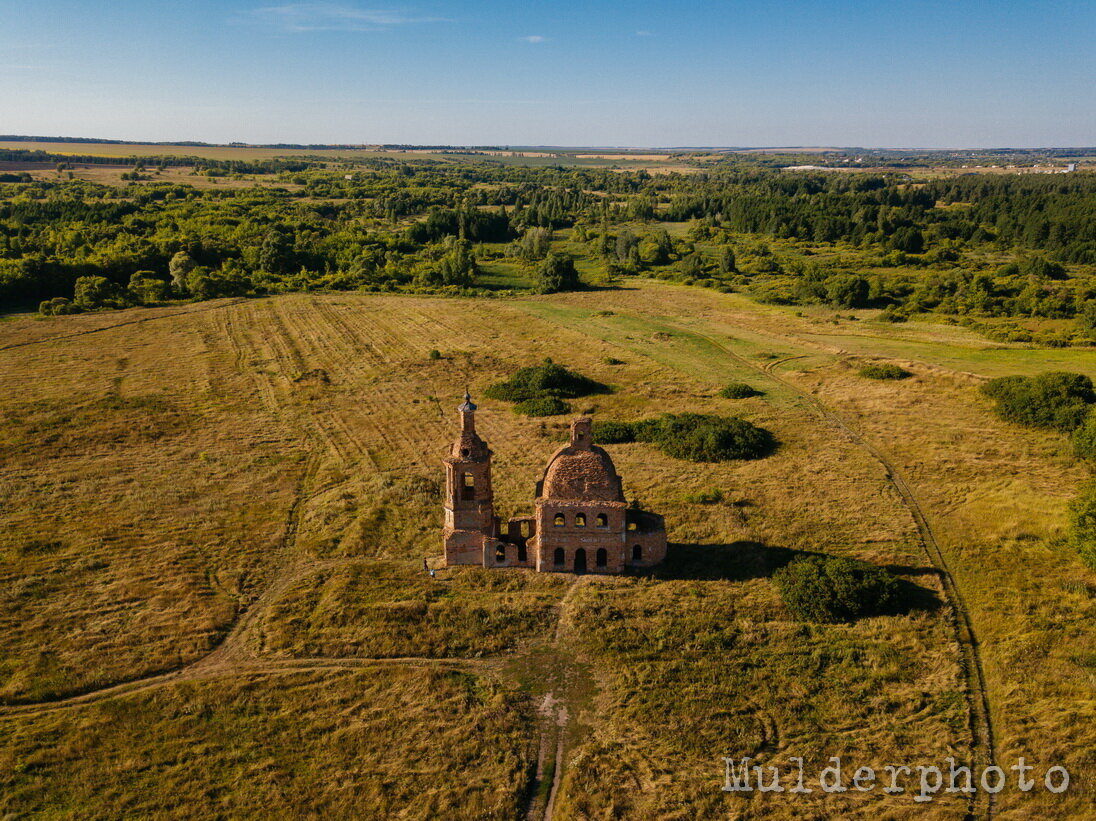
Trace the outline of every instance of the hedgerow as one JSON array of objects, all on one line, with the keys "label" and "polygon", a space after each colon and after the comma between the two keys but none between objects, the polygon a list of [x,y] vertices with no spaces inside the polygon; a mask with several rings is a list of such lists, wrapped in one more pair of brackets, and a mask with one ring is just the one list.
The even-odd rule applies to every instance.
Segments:
[{"label": "hedgerow", "polygon": [[714,462],[737,459],[756,459],[768,454],[775,446],[775,440],[770,432],[739,418],[687,413],[683,414],[665,414],[661,417],[629,423],[616,421],[595,423],[593,429],[594,440],[605,444],[641,441],[655,444],[670,457],[697,462]]}]

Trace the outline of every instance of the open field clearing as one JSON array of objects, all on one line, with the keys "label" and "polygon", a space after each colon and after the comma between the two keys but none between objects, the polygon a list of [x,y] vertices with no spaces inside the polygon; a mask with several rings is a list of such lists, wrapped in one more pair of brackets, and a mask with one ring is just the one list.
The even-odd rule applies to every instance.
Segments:
[{"label": "open field clearing", "polygon": [[[781,765],[801,755],[816,772],[834,755],[857,764],[943,764],[945,757],[1068,766],[1074,782],[1069,794],[1002,792],[994,808],[1000,817],[1078,817],[1092,804],[1096,714],[1093,630],[1096,580],[1058,540],[1067,504],[1083,477],[1063,438],[1000,423],[975,389],[981,377],[1067,367],[1096,376],[1096,355],[994,345],[959,327],[912,322],[899,327],[766,306],[706,290],[631,280],[626,288],[513,300],[473,300],[351,294],[286,296],[0,323],[1,400],[0,529],[0,726],[12,742],[0,756],[0,809],[8,814],[129,815],[258,816],[302,807],[339,818],[370,810],[384,817],[541,816],[554,783],[554,818],[724,818],[728,816],[958,818],[969,809],[966,798],[941,794],[931,805],[881,793],[731,796],[721,791],[724,755]],[[622,578],[541,576],[517,570],[443,569],[432,581],[421,568],[441,551],[440,457],[456,431],[455,405],[467,386],[482,406],[476,424],[494,451],[495,511],[504,518],[530,510],[534,486],[567,418],[529,419],[481,396],[487,386],[547,357],[611,386],[614,392],[576,401],[574,411],[625,422],[674,411],[738,415],[773,432],[780,448],[760,461],[701,464],[673,460],[646,443],[609,446],[629,496],[666,515],[672,550],[664,568]],[[888,565],[904,580],[901,612],[850,624],[802,625],[787,612],[769,576],[793,555],[819,551]],[[906,362],[916,376],[898,383],[869,382],[854,375],[862,356]],[[764,396],[730,401],[717,394],[731,380],[753,384]],[[970,724],[988,702],[995,748]],[[686,495],[718,488],[725,501],[701,505]],[[984,669],[984,693],[968,669],[972,651]],[[972,647],[955,626],[968,618],[978,645]],[[942,557],[925,547],[926,526]]]}]

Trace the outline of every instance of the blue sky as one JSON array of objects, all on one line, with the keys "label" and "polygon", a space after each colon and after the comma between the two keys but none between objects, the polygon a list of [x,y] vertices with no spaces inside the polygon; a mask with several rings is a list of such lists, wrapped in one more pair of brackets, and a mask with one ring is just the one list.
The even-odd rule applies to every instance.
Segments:
[{"label": "blue sky", "polygon": [[197,139],[206,141],[681,146],[829,145],[910,147],[1096,145],[1096,2],[794,0],[706,2],[538,2],[342,2],[90,0],[0,0],[0,132],[145,140]]}]

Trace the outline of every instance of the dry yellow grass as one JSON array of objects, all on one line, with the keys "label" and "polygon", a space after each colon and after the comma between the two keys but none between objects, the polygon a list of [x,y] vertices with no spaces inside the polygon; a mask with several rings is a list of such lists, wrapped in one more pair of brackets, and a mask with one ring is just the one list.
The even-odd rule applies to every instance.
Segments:
[{"label": "dry yellow grass", "polygon": [[[320,667],[287,688],[290,673],[343,659],[421,657],[432,684],[454,663],[505,692],[478,742],[524,749],[533,702],[551,689],[572,711],[556,804],[558,817],[726,817],[727,813],[954,818],[965,807],[954,799],[922,805],[876,793],[745,804],[720,792],[721,756],[756,753],[766,762],[801,754],[822,767],[830,754],[873,765],[964,757],[970,742],[958,652],[947,606],[843,626],[804,627],[791,620],[767,578],[782,550],[825,551],[896,566],[940,601],[945,597],[884,465],[796,391],[760,369],[784,357],[804,357],[779,367],[794,385],[836,409],[902,465],[927,512],[969,605],[986,662],[1001,758],[1024,752],[1041,763],[1068,763],[1079,789],[1053,804],[1046,797],[1001,796],[1006,811],[1066,818],[1085,803],[1091,771],[1092,670],[1076,662],[1091,641],[1092,575],[1050,542],[1079,473],[1054,438],[1010,429],[987,413],[969,376],[951,375],[936,358],[898,385],[860,381],[814,321],[734,296],[646,283],[624,290],[507,301],[318,294],[0,324],[0,375],[16,388],[4,397],[0,570],[8,589],[23,591],[3,601],[3,694],[13,701],[55,697],[197,661],[235,624],[230,640],[210,662],[184,668],[183,680],[68,707],[60,713],[13,713],[2,720],[19,739],[19,759],[0,759],[4,810],[23,814],[72,776],[72,763],[36,769],[32,789],[19,762],[35,751],[35,733],[86,738],[81,726],[132,704],[138,714],[156,713],[158,700],[225,698],[219,727],[243,720],[253,697],[316,705],[278,708],[277,732],[264,740],[276,767],[294,753],[279,748],[302,738],[302,749],[322,744],[310,734],[316,721],[341,733],[348,716],[315,694],[361,686],[359,674]],[[697,465],[668,458],[644,444],[611,447],[629,495],[666,514],[677,559],[653,578],[565,580],[519,572],[446,571],[429,581],[420,563],[440,551],[439,455],[455,431],[452,406],[467,384],[477,394],[521,366],[550,356],[618,390],[577,404],[603,418],[633,419],[667,411],[738,413],[774,432],[782,446],[759,462]],[[184,783],[195,744],[212,766],[231,766],[228,735],[199,723],[145,738],[129,768],[100,776],[81,770],[81,806],[147,810],[142,765],[160,755],[175,762],[159,771]],[[503,517],[530,509],[534,486],[561,424],[518,416],[484,400],[478,426],[495,450],[496,506]],[[385,770],[293,770],[296,788],[336,814],[361,806],[330,797],[340,788],[416,815],[422,807],[401,787],[387,794]],[[227,779],[194,806],[196,815],[254,815],[270,794]],[[368,703],[396,718],[422,686],[388,674],[371,679]],[[392,754],[427,760],[432,720],[411,708],[409,735],[384,735]],[[485,771],[475,801],[512,807],[526,782]],[[743,380],[766,392],[764,399],[726,400],[717,391],[730,380]],[[878,335],[911,353],[933,328]],[[931,339],[973,371],[978,357],[956,341]],[[729,503],[691,504],[685,494],[722,489]],[[461,800],[455,780],[438,782],[438,801]],[[125,736],[88,730],[111,753]],[[869,351],[872,335],[848,327]]]},{"label": "dry yellow grass", "polygon": [[0,752],[0,812],[9,817],[104,819],[143,817],[166,818],[454,818],[513,819],[519,814],[536,749],[534,721],[520,694],[492,679],[462,672],[386,666],[362,671],[241,676],[172,686],[73,710],[17,720],[0,718],[5,743]]}]

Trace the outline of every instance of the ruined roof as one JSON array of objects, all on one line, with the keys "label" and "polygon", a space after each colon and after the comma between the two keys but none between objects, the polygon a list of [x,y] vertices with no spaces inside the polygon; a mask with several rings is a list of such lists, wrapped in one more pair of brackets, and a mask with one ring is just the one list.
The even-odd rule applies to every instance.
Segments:
[{"label": "ruined roof", "polygon": [[562,500],[582,500],[623,502],[624,498],[620,479],[609,455],[601,448],[595,445],[580,447],[569,445],[557,451],[548,464],[541,485],[539,494],[542,498]]}]

